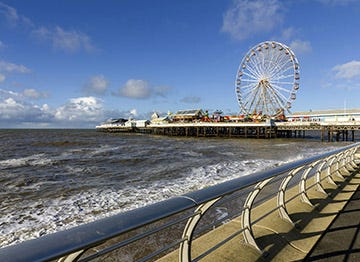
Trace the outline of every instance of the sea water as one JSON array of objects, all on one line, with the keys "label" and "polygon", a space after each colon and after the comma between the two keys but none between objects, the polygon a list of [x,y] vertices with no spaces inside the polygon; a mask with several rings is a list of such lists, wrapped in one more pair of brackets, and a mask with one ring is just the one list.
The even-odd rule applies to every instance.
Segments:
[{"label": "sea water", "polygon": [[346,143],[324,143],[314,139],[260,139],[171,137],[133,134],[103,133],[92,130],[0,130],[0,247],[15,244],[19,242],[66,229],[101,218],[140,207],[178,195],[213,185],[242,176],[246,176],[258,171],[271,168],[286,163],[319,154],[346,145]]}]

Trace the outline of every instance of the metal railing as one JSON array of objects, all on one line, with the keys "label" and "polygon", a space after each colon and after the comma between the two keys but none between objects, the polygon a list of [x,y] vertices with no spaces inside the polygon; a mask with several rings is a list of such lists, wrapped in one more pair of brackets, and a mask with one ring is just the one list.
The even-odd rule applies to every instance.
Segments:
[{"label": "metal railing", "polygon": [[[252,230],[252,226],[272,213],[278,211],[281,219],[295,226],[287,210],[287,204],[297,198],[312,206],[311,200],[308,196],[308,191],[313,188],[327,196],[322,184],[325,180],[329,183],[336,185],[332,177],[341,177],[344,172],[354,171],[357,166],[355,154],[360,146],[360,142],[327,153],[279,166],[272,169],[255,173],[200,190],[96,221],[15,245],[0,249],[0,261],[47,261],[51,260],[66,261],[83,261],[111,259],[117,261],[150,261],[158,259],[170,252],[178,252],[178,261],[197,261],[205,257],[241,233],[246,243],[261,251]],[[191,257],[193,240],[234,219],[241,217],[241,227],[236,231],[195,257]],[[255,219],[251,217],[252,210],[258,205],[276,197],[276,207],[265,212]],[[295,186],[299,186],[299,193],[286,198],[286,192]]]}]

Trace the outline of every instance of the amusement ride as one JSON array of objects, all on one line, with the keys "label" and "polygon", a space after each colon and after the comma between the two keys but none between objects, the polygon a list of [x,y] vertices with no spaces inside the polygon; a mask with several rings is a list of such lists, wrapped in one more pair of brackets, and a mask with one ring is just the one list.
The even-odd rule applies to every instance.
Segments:
[{"label": "amusement ride", "polygon": [[299,70],[299,63],[293,51],[287,46],[281,43],[273,41],[267,41],[256,45],[249,50],[241,61],[237,72],[235,84],[235,89],[237,100],[239,104],[241,113],[245,115],[252,114],[260,114],[263,116],[274,118],[284,114],[284,112],[289,112],[293,102],[296,98],[296,93],[299,88],[299,81],[300,77]]}]

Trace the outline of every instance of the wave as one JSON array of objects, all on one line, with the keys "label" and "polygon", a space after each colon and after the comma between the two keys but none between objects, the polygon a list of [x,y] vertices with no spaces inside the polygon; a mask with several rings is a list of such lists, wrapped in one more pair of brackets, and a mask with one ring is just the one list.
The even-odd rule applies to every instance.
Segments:
[{"label": "wave", "polygon": [[36,154],[26,157],[16,158],[4,160],[0,161],[0,167],[7,168],[15,168],[25,166],[44,166],[49,165],[53,163],[53,160],[47,157],[46,154]]}]

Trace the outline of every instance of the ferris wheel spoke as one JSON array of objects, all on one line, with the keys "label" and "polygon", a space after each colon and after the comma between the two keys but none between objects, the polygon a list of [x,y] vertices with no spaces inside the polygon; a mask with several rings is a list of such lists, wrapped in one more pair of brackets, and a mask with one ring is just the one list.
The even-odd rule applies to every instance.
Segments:
[{"label": "ferris wheel spoke", "polygon": [[245,72],[244,73],[248,74],[246,75],[255,79],[261,78],[260,77],[260,76],[258,72],[249,64],[248,63],[246,68],[248,72],[249,73]]},{"label": "ferris wheel spoke", "polygon": [[285,97],[284,94],[273,88],[270,89],[277,95],[277,97],[281,98],[281,101],[286,101],[289,99]]},{"label": "ferris wheel spoke", "polygon": [[[278,108],[278,109],[285,108],[285,105],[286,101],[283,101],[279,95],[277,94],[279,93],[274,92],[270,92],[270,93],[274,100],[273,99],[274,103],[275,104],[276,104]],[[275,106],[274,107],[274,111],[276,111]]]},{"label": "ferris wheel spoke", "polygon": [[244,101],[247,101],[251,99],[256,94],[257,90],[256,88],[252,89],[247,91],[249,92],[244,93],[244,97],[243,95],[244,99],[245,97]]},{"label": "ferris wheel spoke", "polygon": [[281,91],[285,92],[290,94],[292,90],[287,89],[278,85],[274,83],[273,83],[269,86],[271,86],[271,88],[280,92]]},{"label": "ferris wheel spoke", "polygon": [[[270,93],[269,96],[269,101],[266,105],[266,109],[267,111],[265,112],[271,112],[270,110],[272,109],[272,112],[274,112],[276,111],[275,105],[273,104],[277,103],[272,97]],[[271,106],[271,109],[270,108]]]},{"label": "ferris wheel spoke", "polygon": [[275,70],[282,64],[287,60],[283,60],[284,58],[283,53],[281,52],[277,52],[272,60],[271,59],[272,65],[274,67],[272,67],[270,72],[272,73]]},{"label": "ferris wheel spoke", "polygon": [[288,64],[289,64],[288,56],[284,53],[283,52],[279,52],[279,54],[274,61],[274,64],[277,65],[277,69],[281,70],[281,68],[287,65]]},{"label": "ferris wheel spoke", "polygon": [[248,64],[248,70],[252,73],[258,78],[261,78],[261,73],[257,65],[255,64],[254,64],[253,60],[250,60]]},{"label": "ferris wheel spoke", "polygon": [[257,52],[257,55],[253,56],[253,59],[251,60],[250,61],[253,67],[258,73],[258,74],[260,78],[263,72],[263,69],[261,67],[261,62],[260,57],[261,53]]},{"label": "ferris wheel spoke", "polygon": [[257,83],[249,83],[249,84],[242,86],[240,86],[240,90],[241,89],[245,90],[250,87],[251,88],[252,88],[256,87]]},{"label": "ferris wheel spoke", "polygon": [[278,80],[287,79],[288,78],[293,79],[294,78],[294,74],[286,74],[288,75],[283,75],[278,77],[274,77],[274,79]]},{"label": "ferris wheel spoke", "polygon": [[282,67],[277,68],[277,70],[273,72],[272,71],[272,76],[273,78],[280,77],[287,73],[293,74],[293,65],[284,64],[284,65],[280,66]]},{"label": "ferris wheel spoke", "polygon": [[270,82],[277,84],[278,86],[278,84],[289,85],[293,85],[294,83],[293,82],[283,81],[277,81],[275,80]]},{"label": "ferris wheel spoke", "polygon": [[241,82],[246,82],[257,83],[260,81],[257,79],[241,79]]},{"label": "ferris wheel spoke", "polygon": [[[243,74],[255,80],[257,80],[258,79],[256,75],[252,74],[254,75],[252,75],[246,72],[243,72]],[[248,67],[247,69],[251,72]]]},{"label": "ferris wheel spoke", "polygon": [[261,111],[264,111],[264,108],[267,113],[269,111],[267,106],[268,100],[267,93],[263,88],[262,93],[262,101],[259,100],[259,105],[261,101],[262,102],[261,107]]},{"label": "ferris wheel spoke", "polygon": [[292,65],[288,65],[290,64],[286,61],[287,62],[279,63],[278,64],[271,73],[271,77],[274,77],[275,78],[279,76],[279,75],[283,75],[284,73],[289,72],[290,69],[292,69]]},{"label": "ferris wheel spoke", "polygon": [[253,106],[254,101],[257,97],[256,94],[258,93],[259,89],[260,88],[256,88],[252,89],[246,97],[245,102],[246,106],[250,101],[251,103],[249,107],[249,109],[252,109],[252,104]]}]

